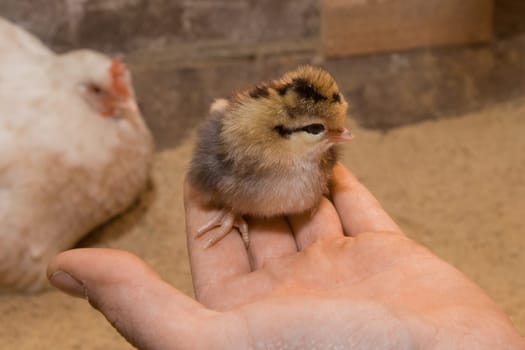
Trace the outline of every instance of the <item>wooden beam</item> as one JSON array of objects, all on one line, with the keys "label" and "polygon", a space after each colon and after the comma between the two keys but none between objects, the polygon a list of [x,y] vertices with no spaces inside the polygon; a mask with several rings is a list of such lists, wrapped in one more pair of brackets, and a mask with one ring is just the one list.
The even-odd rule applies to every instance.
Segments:
[{"label": "wooden beam", "polygon": [[454,45],[490,41],[493,35],[493,0],[321,0],[321,27],[322,49],[325,56],[332,57],[389,51],[396,51],[422,47],[428,47]]}]

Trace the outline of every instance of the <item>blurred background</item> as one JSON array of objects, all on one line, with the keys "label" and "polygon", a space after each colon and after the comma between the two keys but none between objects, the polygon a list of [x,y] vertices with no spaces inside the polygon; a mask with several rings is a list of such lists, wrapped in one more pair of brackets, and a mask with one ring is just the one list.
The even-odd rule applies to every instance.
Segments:
[{"label": "blurred background", "polygon": [[[149,189],[132,209],[102,227],[81,242],[81,246],[102,246],[130,250],[145,259],[168,281],[191,296],[192,290],[185,243],[181,187],[196,130],[214,98],[223,97],[260,81],[275,78],[298,65],[308,63],[323,66],[334,76],[350,105],[348,123],[357,138],[345,151],[344,163],[372,190],[406,233],[475,280],[507,313],[525,336],[525,232],[522,219],[525,208],[525,2],[521,0],[267,0],[192,1],[181,0],[0,0],[0,15],[29,30],[58,53],[80,48],[89,48],[121,57],[131,70],[139,102],[145,118],[154,135],[157,147]],[[0,296],[0,349],[127,349],[132,348],[85,301],[69,299],[55,291],[33,296]]]}]

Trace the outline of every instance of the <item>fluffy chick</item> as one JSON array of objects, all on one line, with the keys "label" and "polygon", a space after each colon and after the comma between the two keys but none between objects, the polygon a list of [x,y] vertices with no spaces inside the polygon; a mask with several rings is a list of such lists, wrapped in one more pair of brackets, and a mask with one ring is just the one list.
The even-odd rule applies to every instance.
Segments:
[{"label": "fluffy chick", "polygon": [[235,227],[239,230],[246,244],[249,244],[248,227],[242,216],[269,217],[305,212],[317,207],[323,195],[328,192],[328,181],[337,158],[336,144],[342,141],[349,141],[352,137],[344,125],[348,105],[331,75],[320,68],[304,66],[285,74],[282,78],[236,94],[228,100],[217,100],[211,107],[209,120],[201,130],[188,173],[188,180],[199,192],[199,199],[205,204],[222,210],[196,232],[197,238],[209,232],[208,246],[215,244]]}]

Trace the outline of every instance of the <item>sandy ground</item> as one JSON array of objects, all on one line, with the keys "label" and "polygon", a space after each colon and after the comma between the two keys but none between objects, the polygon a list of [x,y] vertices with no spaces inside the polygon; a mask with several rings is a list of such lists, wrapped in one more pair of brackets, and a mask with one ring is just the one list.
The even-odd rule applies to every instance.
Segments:
[{"label": "sandy ground", "polygon": [[[525,234],[523,220],[525,209],[525,101],[516,101],[486,111],[437,122],[429,122],[396,129],[385,134],[375,131],[368,131],[350,125],[357,137],[345,153],[344,161],[376,195],[409,236],[427,246],[438,255],[457,267],[483,287],[510,316],[521,333],[525,335],[525,254]],[[152,173],[152,189],[144,195],[139,204],[92,235],[83,244],[118,248],[132,251],[147,260],[167,281],[188,294],[192,293],[191,281],[185,244],[181,186],[193,141],[190,136],[176,148],[157,153]],[[83,300],[70,298],[58,292],[52,291],[40,295],[30,296],[0,296],[0,349],[127,349],[131,348],[107,322]]]}]

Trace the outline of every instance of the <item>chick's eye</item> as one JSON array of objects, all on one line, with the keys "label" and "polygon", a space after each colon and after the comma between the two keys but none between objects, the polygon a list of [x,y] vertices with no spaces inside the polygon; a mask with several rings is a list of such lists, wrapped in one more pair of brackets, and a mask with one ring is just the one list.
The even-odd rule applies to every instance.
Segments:
[{"label": "chick's eye", "polygon": [[325,129],[324,125],[318,123],[314,123],[303,127],[301,130],[306,132],[312,134],[316,135],[322,133]]},{"label": "chick's eye", "polygon": [[294,131],[294,130],[287,128],[282,125],[278,125],[274,127],[274,131],[275,130],[283,137],[288,138]]}]

